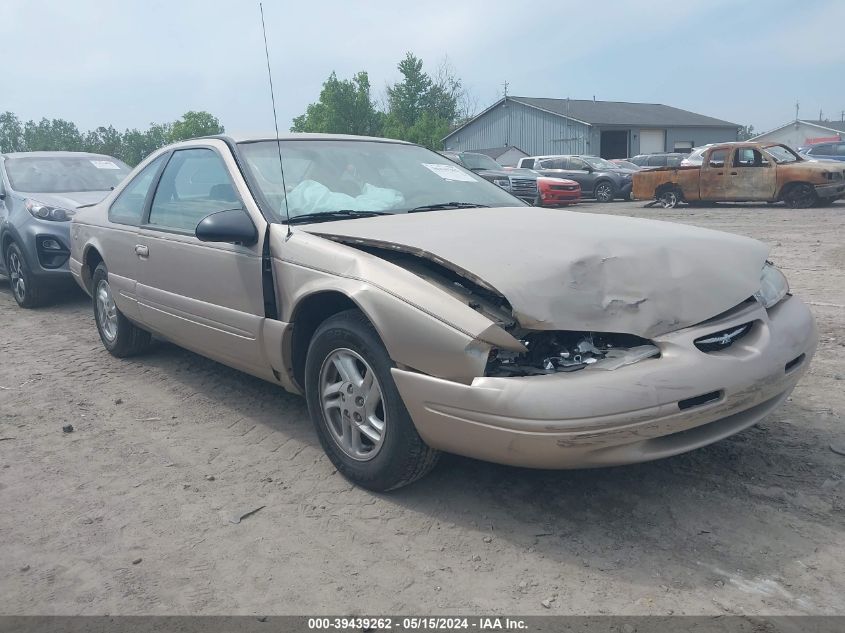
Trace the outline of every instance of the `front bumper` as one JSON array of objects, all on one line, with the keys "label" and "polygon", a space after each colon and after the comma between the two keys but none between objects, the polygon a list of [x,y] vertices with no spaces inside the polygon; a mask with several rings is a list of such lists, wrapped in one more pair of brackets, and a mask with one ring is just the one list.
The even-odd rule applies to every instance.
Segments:
[{"label": "front bumper", "polygon": [[579,188],[572,190],[545,190],[540,193],[540,206],[556,206],[567,205],[578,202],[581,197],[581,192]]},{"label": "front bumper", "polygon": [[[421,437],[434,448],[492,462],[536,468],[570,468],[621,465],[666,457],[701,447],[731,435],[760,421],[785,399],[806,370],[817,345],[817,331],[810,310],[796,297],[789,297],[768,311],[755,303],[733,311],[727,316],[660,337],[654,341],[661,349],[661,356],[612,371],[591,370],[521,378],[475,378],[470,386],[395,368],[392,375]],[[703,353],[692,344],[696,338],[754,320],[752,332],[723,351]],[[718,391],[718,398],[685,408],[691,399]]]},{"label": "front bumper", "polygon": [[631,196],[633,185],[633,180],[628,180],[618,189],[617,196],[618,197],[625,199],[629,198]]},{"label": "front bumper", "polygon": [[845,196],[845,182],[841,181],[829,184],[817,185],[815,187],[816,194],[821,198],[836,199]]},{"label": "front bumper", "polygon": [[[15,241],[21,248],[31,273],[41,283],[61,282],[71,279],[68,265],[70,240],[70,222],[57,222],[31,218],[16,226],[12,236]],[[58,249],[46,247],[54,244],[59,245]]]}]

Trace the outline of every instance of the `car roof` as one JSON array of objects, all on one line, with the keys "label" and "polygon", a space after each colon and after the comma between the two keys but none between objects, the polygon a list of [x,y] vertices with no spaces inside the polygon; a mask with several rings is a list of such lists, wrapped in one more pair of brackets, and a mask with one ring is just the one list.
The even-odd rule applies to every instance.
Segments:
[{"label": "car roof", "polygon": [[[397,144],[414,145],[405,141],[378,137],[338,134],[306,133],[288,133],[279,135],[278,139],[282,141],[295,141],[312,140],[316,141],[335,140],[360,141],[373,141]],[[265,141],[275,141],[277,137],[273,134],[266,135],[215,135],[201,138],[214,138],[227,139],[237,143],[247,143]],[[194,141],[198,139],[190,139]]]},{"label": "car roof", "polygon": [[104,154],[85,152],[61,151],[33,151],[31,152],[12,152],[0,154],[0,156],[7,158],[51,158],[72,157],[74,156],[82,158],[109,158],[114,159],[114,157]]}]

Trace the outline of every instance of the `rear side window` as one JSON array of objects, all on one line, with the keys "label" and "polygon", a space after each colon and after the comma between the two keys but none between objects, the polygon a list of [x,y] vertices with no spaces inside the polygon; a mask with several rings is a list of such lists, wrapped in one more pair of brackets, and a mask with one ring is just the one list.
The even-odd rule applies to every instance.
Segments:
[{"label": "rear side window", "polygon": [[222,158],[212,149],[188,149],[176,151],[163,172],[156,191],[150,211],[149,224],[179,230],[194,231],[199,221],[211,213],[243,207],[236,192]]},{"label": "rear side window", "polygon": [[138,225],[143,214],[145,202],[150,188],[166,156],[166,154],[155,159],[140,172],[135,177],[119,195],[110,208],[108,215],[111,222],[130,225]]},{"label": "rear side window", "polygon": [[832,150],[832,155],[841,156],[845,155],[845,144],[839,144]]},{"label": "rear side window", "polygon": [[534,167],[534,162],[536,161],[532,158],[527,158],[529,159],[523,159],[521,163],[521,168],[525,168],[530,169]]},{"label": "rear side window", "polygon": [[653,156],[649,158],[648,165],[651,166],[666,166],[667,162],[666,156]]}]

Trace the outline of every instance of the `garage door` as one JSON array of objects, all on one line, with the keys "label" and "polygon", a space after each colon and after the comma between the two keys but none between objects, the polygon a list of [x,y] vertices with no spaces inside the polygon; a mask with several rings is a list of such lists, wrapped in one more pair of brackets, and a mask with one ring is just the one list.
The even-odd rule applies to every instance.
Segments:
[{"label": "garage door", "polygon": [[640,130],[640,154],[645,154],[656,153],[665,151],[665,130]]}]

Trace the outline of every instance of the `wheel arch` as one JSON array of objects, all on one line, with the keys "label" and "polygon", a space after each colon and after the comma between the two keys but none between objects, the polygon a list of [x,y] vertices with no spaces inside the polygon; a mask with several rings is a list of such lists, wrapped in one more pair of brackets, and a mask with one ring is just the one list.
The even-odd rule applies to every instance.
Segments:
[{"label": "wheel arch", "polygon": [[103,257],[98,247],[93,244],[86,244],[83,250],[80,275],[86,290],[89,294],[93,294],[93,273],[97,266],[104,261]]},{"label": "wheel arch", "polygon": [[667,181],[669,182],[664,182],[656,187],[654,193],[654,198],[657,199],[661,196],[660,195],[669,190],[675,190],[681,200],[685,200],[683,189],[676,183],[672,181]]},{"label": "wheel arch", "polygon": [[798,185],[807,185],[811,187],[815,190],[815,185],[809,181],[801,180],[791,180],[786,182],[781,186],[776,195],[775,200],[782,201],[785,193],[791,188]]},{"label": "wheel arch", "polygon": [[304,382],[305,364],[309,345],[314,334],[321,324],[334,315],[352,309],[359,310],[376,330],[381,339],[381,334],[373,321],[360,304],[347,294],[335,289],[319,289],[301,297],[293,308],[290,320],[290,334],[283,350],[294,385],[304,391]]}]

